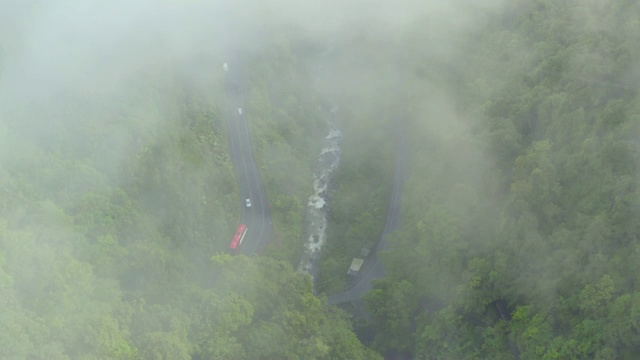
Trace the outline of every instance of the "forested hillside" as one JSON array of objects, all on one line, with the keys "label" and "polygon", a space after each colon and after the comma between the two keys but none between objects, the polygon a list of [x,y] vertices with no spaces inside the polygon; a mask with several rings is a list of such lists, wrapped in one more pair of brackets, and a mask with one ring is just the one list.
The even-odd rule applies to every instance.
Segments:
[{"label": "forested hillside", "polygon": [[[281,117],[289,113],[297,119],[308,105],[286,98],[295,95],[295,80],[279,84],[284,87],[271,103],[258,100],[276,83],[268,71],[283,63],[280,59],[290,57],[286,43],[264,57],[241,54],[247,61],[246,91],[253,99],[248,111],[256,120],[251,129],[273,199],[285,241],[293,252],[281,251],[274,257],[250,258],[226,254],[229,242],[239,222],[241,203],[235,173],[229,158],[225,95],[222,83],[224,55],[199,43],[197,53],[152,53],[153,60],[114,43],[103,43],[91,32],[102,26],[68,14],[76,22],[43,32],[19,32],[22,43],[7,33],[14,27],[1,27],[0,80],[0,314],[0,359],[324,359],[328,358],[375,359],[379,356],[360,345],[343,311],[328,307],[324,299],[315,296],[309,276],[295,273],[290,263],[295,252],[296,231],[301,231],[304,203],[299,199],[311,183],[306,156],[317,150],[295,135],[305,126],[325,130],[317,120],[300,125]],[[21,25],[57,7],[35,6],[15,22]],[[280,176],[284,165],[300,167],[299,178],[280,186]],[[126,57],[103,62],[93,47],[95,41],[104,53],[127,53]],[[47,56],[35,56],[27,50],[37,47],[43,35],[47,41]],[[91,36],[63,37],[71,30],[64,26],[76,26]],[[157,50],[157,45],[136,38],[136,46]],[[57,47],[73,49],[71,58]],[[150,26],[142,19],[136,19],[136,26]]]},{"label": "forested hillside", "polygon": [[308,86],[313,80],[306,68],[307,60],[318,52],[313,48],[318,46],[309,40],[287,37],[285,30],[274,30],[261,52],[247,56],[248,60],[246,68],[248,91],[248,109],[249,125],[254,153],[266,185],[275,220],[275,235],[266,255],[289,262],[297,267],[303,249],[304,233],[304,220],[308,199],[312,192],[313,179],[312,174],[320,149],[320,141],[326,134],[328,127],[318,110],[321,103],[317,93]]},{"label": "forested hillside", "polygon": [[413,169],[407,185],[402,230],[393,235],[391,250],[383,256],[389,274],[367,298],[378,333],[372,345],[383,353],[421,359],[513,359],[518,352],[521,359],[634,359],[640,351],[640,290],[638,283],[640,252],[640,203],[638,184],[640,120],[640,52],[640,6],[632,1],[539,1],[524,1],[507,8],[465,37],[451,38],[453,52],[461,56],[455,61],[444,62],[441,53],[414,45],[408,57],[416,76],[409,84],[415,93],[412,114]]},{"label": "forested hillside", "polygon": [[[629,0],[408,1],[402,4],[361,0],[299,4],[289,0],[190,2],[177,1],[81,2],[34,0],[0,6],[0,359],[379,359],[381,354],[391,359],[635,359],[640,351],[640,242],[639,149],[640,134],[640,5]],[[229,112],[222,63],[235,66],[255,160],[266,186],[273,217],[273,238],[263,255],[251,258],[227,252],[229,241],[241,219],[242,201],[229,152],[227,125]],[[364,300],[370,319],[353,319],[336,307],[327,306],[325,296],[348,287],[347,269],[352,258],[378,242],[385,222],[394,174],[395,146],[400,139],[408,141],[408,169],[399,231],[389,235],[390,250],[381,254],[387,272]],[[327,237],[316,290],[311,277],[293,271],[303,249],[305,212],[326,124],[322,114],[330,112],[343,133],[342,158],[330,188]]]},{"label": "forested hillside", "polygon": [[359,257],[363,249],[373,249],[383,229],[387,211],[387,205],[391,195],[391,188],[397,121],[403,114],[404,101],[398,88],[402,70],[396,60],[397,47],[393,40],[394,35],[374,31],[346,35],[332,43],[326,54],[315,62],[321,64],[319,72],[321,79],[317,88],[331,101],[330,105],[336,113],[336,124],[345,135],[341,144],[342,156],[330,187],[328,218],[327,243],[323,250],[318,281],[318,290],[329,294],[343,290],[349,283],[346,274],[353,257]]}]

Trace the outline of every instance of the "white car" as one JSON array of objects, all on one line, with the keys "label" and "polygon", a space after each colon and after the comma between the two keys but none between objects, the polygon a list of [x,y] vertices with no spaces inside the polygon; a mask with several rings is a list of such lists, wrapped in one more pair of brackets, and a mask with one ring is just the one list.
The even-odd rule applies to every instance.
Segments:
[{"label": "white car", "polygon": [[243,111],[241,107],[240,106],[237,110],[239,115],[242,115],[243,113]]},{"label": "white car", "polygon": [[247,208],[250,208],[251,206],[251,202],[250,198],[246,198],[245,200],[245,204]]},{"label": "white car", "polygon": [[223,69],[224,71],[228,71],[228,64],[225,62],[223,65]]}]

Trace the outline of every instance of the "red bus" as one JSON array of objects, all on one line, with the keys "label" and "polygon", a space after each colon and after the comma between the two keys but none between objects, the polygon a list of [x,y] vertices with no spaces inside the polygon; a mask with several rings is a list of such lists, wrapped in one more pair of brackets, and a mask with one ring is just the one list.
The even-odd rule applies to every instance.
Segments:
[{"label": "red bus", "polygon": [[246,235],[247,227],[245,224],[240,224],[240,225],[236,233],[233,238],[233,240],[230,245],[230,248],[234,250],[238,249],[244,239],[245,235]]}]

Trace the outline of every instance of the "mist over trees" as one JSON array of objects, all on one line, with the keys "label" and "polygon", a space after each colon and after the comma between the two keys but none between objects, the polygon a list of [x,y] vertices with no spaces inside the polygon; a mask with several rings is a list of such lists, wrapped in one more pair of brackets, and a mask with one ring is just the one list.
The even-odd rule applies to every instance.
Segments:
[{"label": "mist over trees", "polygon": [[386,354],[402,354],[408,358],[451,359],[478,358],[511,359],[517,351],[522,358],[561,359],[632,359],[638,352],[638,255],[639,208],[638,196],[639,74],[637,45],[640,8],[633,2],[523,2],[458,42],[461,60],[435,67],[415,59],[416,78],[407,82],[417,89],[411,109],[414,166],[407,184],[402,230],[392,236],[391,251],[383,255],[389,274],[367,298],[378,332],[372,347]]},{"label": "mist over trees", "polygon": [[[361,359],[392,358],[433,359],[534,359],[633,359],[640,351],[640,295],[637,279],[640,269],[638,171],[640,124],[640,6],[633,1],[575,0],[408,2],[363,1],[296,2],[291,0],[186,2],[176,1],[30,1],[0,3],[0,359]],[[263,255],[250,258],[225,253],[238,223],[242,202],[229,152],[227,126],[228,108],[222,63],[241,66],[251,142],[273,211],[274,237]],[[399,118],[405,121],[411,166],[404,192],[401,229],[390,236],[391,250],[382,254],[387,274],[364,299],[371,320],[355,319],[339,308],[327,306],[325,296],[348,287],[346,268],[362,247],[373,247],[382,233],[391,189]],[[303,247],[304,212],[312,187],[312,172],[327,128],[318,108],[337,108],[337,125],[344,132],[343,158],[332,185],[328,235],[316,294],[311,277],[294,272]]]},{"label": "mist over trees", "polygon": [[[287,68],[287,41],[269,40],[271,56],[259,57],[251,51],[229,48],[220,24],[208,25],[204,17],[224,8],[223,3],[202,7],[169,2],[154,7],[151,2],[117,3],[92,2],[76,6],[62,2],[35,2],[6,7],[14,15],[1,26],[0,141],[0,359],[178,359],[339,358],[370,359],[378,356],[358,342],[345,314],[314,295],[312,283],[308,276],[293,272],[291,252],[274,250],[274,257],[249,258],[225,254],[240,217],[240,197],[228,150],[227,113],[222,64],[237,51],[246,62],[246,89],[257,150],[267,155],[260,159],[278,212],[276,218],[287,249],[293,249],[302,224],[304,199],[311,184],[311,173],[302,171],[318,147],[307,147],[297,130],[318,127],[317,121],[294,122],[302,114],[315,108],[312,95],[286,99],[299,84],[296,66]],[[300,168],[300,177],[283,186],[277,181],[283,163]],[[274,70],[283,75],[277,84],[269,74]],[[277,85],[281,90],[266,97]]]}]

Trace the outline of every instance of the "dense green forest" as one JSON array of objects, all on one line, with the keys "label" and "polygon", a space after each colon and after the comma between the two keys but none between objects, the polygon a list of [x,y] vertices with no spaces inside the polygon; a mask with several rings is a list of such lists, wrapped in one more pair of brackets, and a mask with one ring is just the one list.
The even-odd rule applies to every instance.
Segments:
[{"label": "dense green forest", "polygon": [[[640,200],[638,190],[640,118],[640,52],[640,5],[630,1],[523,1],[500,13],[464,39],[454,39],[461,60],[442,62],[441,54],[416,47],[406,57],[416,77],[407,83],[414,92],[416,102],[411,106],[412,170],[405,191],[402,230],[392,235],[392,250],[383,255],[389,276],[379,281],[367,299],[378,333],[371,345],[384,354],[420,359],[513,359],[517,351],[521,359],[634,359],[640,351],[640,290],[638,283],[640,252]],[[426,52],[424,58],[413,57],[420,51]],[[418,25],[413,40],[420,39]]]},{"label": "dense green forest", "polygon": [[[65,32],[50,28],[42,43],[33,40],[30,13],[47,14],[43,1],[33,1],[0,15],[0,198],[0,359],[363,359],[459,359],[634,359],[640,351],[640,245],[639,149],[640,130],[640,6],[633,1],[521,0],[486,7],[459,0],[459,10],[435,6],[411,12],[403,21],[365,24],[376,17],[366,11],[348,33],[321,32],[316,22],[261,19],[260,36],[235,50],[243,65],[243,88],[254,156],[261,171],[273,213],[274,236],[264,255],[251,258],[227,253],[228,243],[240,220],[242,203],[228,147],[227,104],[221,65],[228,55],[215,46],[218,34],[188,42],[180,32],[159,35],[135,48],[121,49],[104,39],[81,34],[60,42]],[[344,310],[326,305],[326,295],[348,287],[346,268],[363,247],[373,248],[382,234],[391,190],[399,120],[407,130],[410,170],[404,191],[401,229],[389,236],[391,250],[381,254],[387,273],[364,299],[370,319],[353,319]],[[344,132],[343,157],[331,186],[328,235],[316,290],[310,277],[294,271],[302,251],[305,211],[322,138],[328,132],[321,108],[337,108],[335,123]],[[138,12],[131,19],[144,30],[150,21]],[[93,41],[109,43],[107,50],[84,44]],[[164,57],[162,47],[182,54]],[[72,26],[90,26],[79,19]]]},{"label": "dense green forest", "polygon": [[304,219],[308,198],[312,192],[314,166],[320,150],[320,141],[327,130],[327,125],[317,109],[321,101],[316,93],[308,89],[308,85],[312,80],[304,65],[304,59],[313,56],[318,52],[311,49],[303,50],[307,42],[287,38],[283,30],[274,30],[270,36],[275,40],[269,42],[265,51],[250,57],[246,68],[249,96],[247,105],[250,116],[250,127],[253,150],[267,189],[275,220],[276,233],[266,255],[289,262],[295,267],[300,260],[303,248]]},{"label": "dense green forest", "polygon": [[[317,106],[312,97],[292,91],[303,82],[301,70],[283,59],[292,58],[286,43],[274,42],[268,56],[246,55],[246,90],[255,150],[272,199],[279,235],[267,252],[273,255],[254,258],[226,254],[229,242],[239,222],[241,206],[235,173],[229,157],[222,64],[224,57],[207,51],[185,60],[155,58],[152,66],[133,67],[124,80],[99,73],[82,73],[82,80],[66,81],[83,69],[56,68],[65,75],[53,76],[48,84],[29,78],[15,62],[19,48],[9,48],[0,60],[12,80],[2,84],[0,119],[0,359],[280,359],[379,358],[358,341],[344,312],[326,305],[325,299],[315,297],[310,277],[294,272],[296,252],[301,248],[302,218],[311,183],[311,165],[319,150],[303,138],[318,130],[320,139],[326,129],[319,118],[293,121]],[[299,167],[298,177],[282,178],[283,167]],[[291,76],[276,83],[273,73]]]}]

